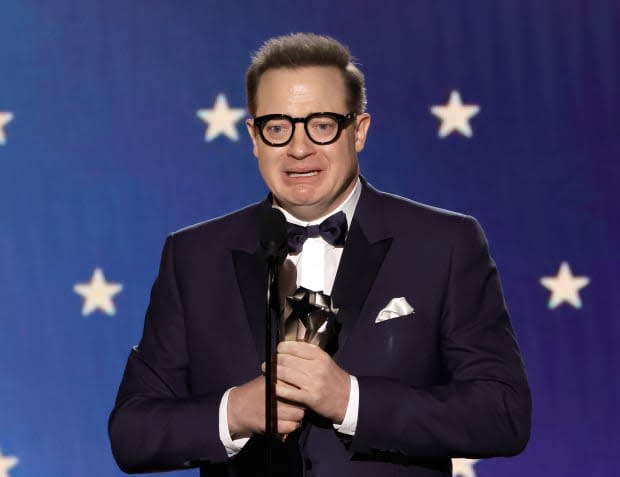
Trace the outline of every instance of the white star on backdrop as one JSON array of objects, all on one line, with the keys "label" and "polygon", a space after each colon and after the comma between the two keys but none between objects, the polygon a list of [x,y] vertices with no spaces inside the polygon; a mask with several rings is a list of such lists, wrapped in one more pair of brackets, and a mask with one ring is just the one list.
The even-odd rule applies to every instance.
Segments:
[{"label": "white star on backdrop", "polygon": [[578,309],[583,305],[578,291],[588,285],[590,281],[589,277],[581,276],[574,276],[568,263],[563,261],[559,268],[558,274],[554,277],[543,277],[539,280],[541,284],[552,292],[548,305],[550,309],[556,308],[565,301]]},{"label": "white star on backdrop", "polygon": [[240,108],[230,108],[224,94],[219,94],[212,109],[202,109],[197,111],[197,116],[207,124],[207,129],[205,133],[205,139],[208,143],[223,134],[233,141],[238,141],[239,135],[236,127],[236,123],[245,116],[245,110]]},{"label": "white star on backdrop", "polygon": [[11,456],[4,456],[0,449],[0,477],[10,477],[8,471],[17,465],[19,461],[17,457]]},{"label": "white star on backdrop", "polygon": [[82,283],[74,285],[74,291],[78,294],[84,297],[84,301],[82,309],[82,315],[85,316],[89,315],[98,309],[111,316],[116,313],[115,305],[112,299],[115,295],[121,292],[123,288],[122,284],[107,282],[101,268],[95,268],[90,283]]},{"label": "white star on backdrop", "polygon": [[474,465],[480,460],[478,459],[471,459],[457,458],[452,460],[453,469],[452,476],[455,477],[476,477],[476,473],[474,469]]},{"label": "white star on backdrop", "polygon": [[455,90],[451,92],[449,100],[446,105],[438,105],[431,107],[431,112],[442,121],[438,134],[441,139],[456,131],[467,137],[472,137],[473,133],[469,122],[472,117],[479,113],[480,109],[479,105],[463,105],[459,91]]},{"label": "white star on backdrop", "polygon": [[8,112],[0,112],[0,145],[2,145],[6,144],[6,135],[4,131],[4,126],[8,124],[14,117],[12,113]]}]

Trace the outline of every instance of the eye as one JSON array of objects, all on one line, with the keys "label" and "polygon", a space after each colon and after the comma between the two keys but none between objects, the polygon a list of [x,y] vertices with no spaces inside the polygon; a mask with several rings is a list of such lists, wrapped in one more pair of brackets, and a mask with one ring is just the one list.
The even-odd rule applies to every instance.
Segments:
[{"label": "eye", "polygon": [[314,118],[310,123],[310,127],[313,132],[321,135],[325,135],[332,134],[337,128],[337,123],[333,119],[325,117],[326,118]]},{"label": "eye", "polygon": [[268,126],[268,131],[271,133],[280,133],[282,130],[282,126],[280,125],[275,125],[271,126]]},{"label": "eye", "polygon": [[322,122],[315,125],[316,129],[318,129],[324,131],[328,131],[332,129],[333,129],[334,125],[333,123],[326,122]]},{"label": "eye", "polygon": [[271,120],[273,121],[268,121],[265,125],[263,129],[264,134],[271,136],[281,136],[287,134],[290,130],[290,125],[288,121],[278,120]]}]

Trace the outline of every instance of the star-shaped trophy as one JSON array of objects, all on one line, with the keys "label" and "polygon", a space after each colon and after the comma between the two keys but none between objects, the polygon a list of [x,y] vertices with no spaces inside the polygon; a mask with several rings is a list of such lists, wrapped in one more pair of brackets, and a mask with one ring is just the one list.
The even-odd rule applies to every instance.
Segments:
[{"label": "star-shaped trophy", "polygon": [[282,322],[283,329],[281,334],[285,341],[302,341],[319,346],[331,355],[337,350],[337,336],[340,327],[336,319],[338,309],[334,308],[330,296],[320,292],[311,291],[303,287],[299,287],[293,295],[286,297],[285,312],[286,317]]}]

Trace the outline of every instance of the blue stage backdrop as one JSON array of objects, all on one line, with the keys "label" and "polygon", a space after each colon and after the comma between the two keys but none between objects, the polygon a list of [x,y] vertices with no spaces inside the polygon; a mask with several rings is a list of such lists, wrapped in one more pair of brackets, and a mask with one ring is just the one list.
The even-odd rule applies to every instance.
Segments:
[{"label": "blue stage backdrop", "polygon": [[530,447],[518,458],[456,461],[454,474],[462,477],[609,476],[618,474],[620,433],[620,317],[619,202],[620,176],[620,3],[616,0],[331,1],[85,0],[0,0],[0,477],[109,477],[122,474],[112,461],[106,424],[129,350],[140,338],[145,309],[166,234],[187,225],[220,215],[266,196],[245,129],[244,74],[252,52],[269,36],[298,31],[311,31],[334,36],[348,45],[366,73],[372,126],[361,162],[364,175],[375,186],[416,200],[474,215],[483,224],[500,273],[533,390],[534,418]]}]

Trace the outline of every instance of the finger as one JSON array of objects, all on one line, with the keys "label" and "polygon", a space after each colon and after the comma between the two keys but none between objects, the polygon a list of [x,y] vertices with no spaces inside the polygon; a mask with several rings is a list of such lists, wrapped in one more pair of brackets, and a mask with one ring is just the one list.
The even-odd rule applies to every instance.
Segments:
[{"label": "finger", "polygon": [[306,380],[312,380],[312,376],[314,376],[322,370],[327,368],[331,362],[321,359],[307,359],[287,354],[278,354],[277,361],[277,367],[276,374],[280,372],[283,368],[288,368],[304,375]]},{"label": "finger", "polygon": [[278,366],[276,373],[278,382],[282,382],[295,387],[300,388],[305,386],[311,381],[311,376],[307,373],[302,370],[290,367],[282,366]]},{"label": "finger", "polygon": [[327,354],[327,359],[310,360],[287,354],[278,354],[276,374],[277,379],[288,383],[299,388],[311,389],[329,381],[331,376],[340,369]]},{"label": "finger", "polygon": [[284,341],[280,342],[277,348],[278,353],[289,354],[300,358],[307,359],[314,359],[317,355],[317,353],[324,353],[318,346],[311,344],[299,341]]},{"label": "finger", "polygon": [[282,398],[278,398],[277,401],[277,405],[282,407],[283,408],[288,406],[289,407],[301,410],[301,411],[305,412],[305,407],[299,403]]},{"label": "finger", "polygon": [[296,387],[288,384],[284,382],[279,381],[276,385],[276,393],[277,397],[283,399],[294,402],[307,407],[308,394],[307,392]]},{"label": "finger", "polygon": [[277,422],[277,432],[280,434],[286,434],[291,433],[300,428],[302,422],[296,421],[280,420],[280,418]]},{"label": "finger", "polygon": [[277,411],[277,418],[282,420],[295,421],[300,421],[304,418],[305,413],[304,409],[300,407],[291,407],[293,406],[286,407],[282,407],[278,404]]},{"label": "finger", "polygon": [[301,358],[294,355],[286,354],[282,354],[278,353],[276,362],[279,368],[281,366],[287,367],[292,369],[303,370],[307,372],[307,370],[312,369],[313,366],[316,366],[316,360],[310,359]]}]

